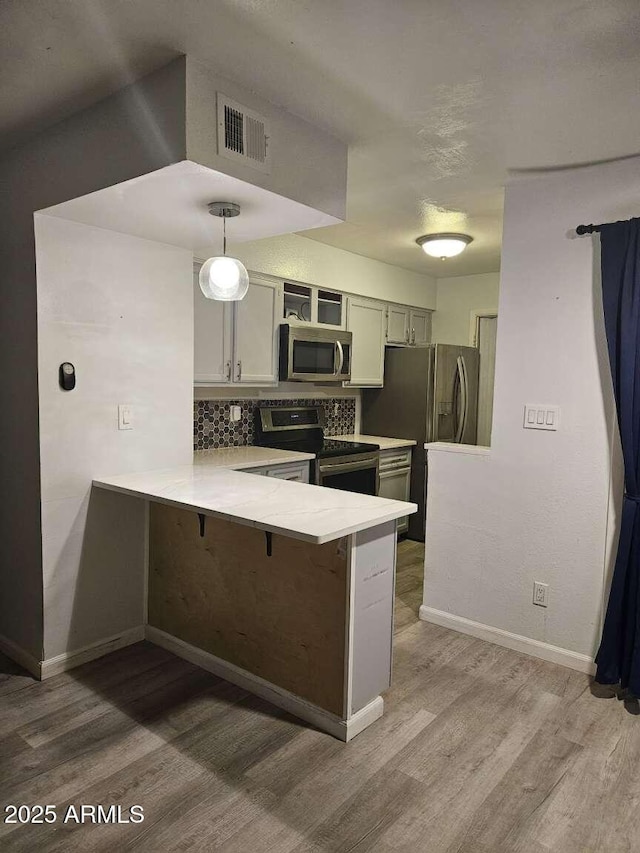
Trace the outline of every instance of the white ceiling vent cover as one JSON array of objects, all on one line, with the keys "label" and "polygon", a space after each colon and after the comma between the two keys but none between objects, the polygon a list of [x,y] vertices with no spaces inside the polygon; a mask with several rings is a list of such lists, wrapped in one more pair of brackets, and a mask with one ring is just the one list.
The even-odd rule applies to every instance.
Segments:
[{"label": "white ceiling vent cover", "polygon": [[270,172],[269,130],[267,120],[262,116],[237,103],[223,94],[218,92],[217,100],[218,154],[227,158],[264,172]]}]

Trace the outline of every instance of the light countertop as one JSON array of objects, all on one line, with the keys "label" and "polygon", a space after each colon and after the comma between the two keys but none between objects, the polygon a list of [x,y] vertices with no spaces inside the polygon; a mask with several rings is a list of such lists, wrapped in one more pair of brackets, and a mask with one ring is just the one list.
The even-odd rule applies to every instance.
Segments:
[{"label": "light countertop", "polygon": [[368,435],[359,433],[357,434],[350,434],[334,436],[327,436],[328,438],[347,441],[370,443],[379,445],[380,450],[396,449],[414,446],[417,442],[415,440],[407,439]]},{"label": "light countertop", "polygon": [[397,519],[417,511],[415,504],[376,497],[268,477],[263,477],[206,464],[195,464],[175,468],[100,478],[93,481],[94,486],[225,519],[229,521],[284,535],[317,544],[326,542]]},{"label": "light countertop", "polygon": [[481,445],[469,445],[450,442],[431,442],[423,444],[425,449],[430,452],[434,451],[449,453],[454,453],[479,456],[489,456],[492,448]]},{"label": "light countertop", "polygon": [[257,446],[241,446],[195,451],[193,461],[196,466],[208,466],[218,468],[224,468],[232,470],[241,470],[272,465],[276,465],[311,460],[315,458],[314,454],[266,448]]}]

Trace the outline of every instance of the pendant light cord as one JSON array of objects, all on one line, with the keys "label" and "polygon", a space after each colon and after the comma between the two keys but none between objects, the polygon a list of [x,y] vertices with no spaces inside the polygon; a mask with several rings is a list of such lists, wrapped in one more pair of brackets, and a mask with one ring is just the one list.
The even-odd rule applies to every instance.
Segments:
[{"label": "pendant light cord", "polygon": [[226,256],[226,217],[223,216],[223,256]]}]

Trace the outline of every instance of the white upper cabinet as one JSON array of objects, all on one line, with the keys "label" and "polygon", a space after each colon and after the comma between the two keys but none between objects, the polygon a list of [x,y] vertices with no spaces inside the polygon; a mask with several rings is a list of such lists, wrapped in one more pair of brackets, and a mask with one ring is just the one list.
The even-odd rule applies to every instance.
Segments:
[{"label": "white upper cabinet", "polygon": [[415,309],[411,309],[409,321],[410,343],[417,346],[423,346],[431,343],[431,312],[425,310]]},{"label": "white upper cabinet", "polygon": [[194,273],[194,379],[196,384],[226,383],[231,381],[232,369],[232,303],[207,299],[201,291],[198,280],[199,266]]},{"label": "white upper cabinet", "polygon": [[344,314],[343,309],[344,297],[341,292],[323,289],[319,287],[296,282],[284,281],[283,319],[292,324],[298,324],[311,323],[315,325],[344,328]]},{"label": "white upper cabinet", "polygon": [[383,385],[384,373],[384,354],[386,319],[386,304],[358,297],[348,296],[347,301],[347,328],[353,334],[351,361],[351,380],[347,385],[361,387],[374,387]]},{"label": "white upper cabinet", "polygon": [[386,342],[390,345],[405,346],[423,346],[431,342],[431,312],[424,309],[419,309],[401,305],[389,304],[387,310]]},{"label": "white upper cabinet", "polygon": [[223,384],[272,385],[278,382],[277,331],[282,311],[282,291],[280,283],[252,276],[246,297],[238,302],[222,302],[205,298],[200,290],[197,269],[194,275],[194,380],[196,385]]},{"label": "white upper cabinet", "polygon": [[284,321],[299,325],[309,324],[338,328],[345,327],[354,334],[351,358],[351,379],[347,384],[354,387],[378,387],[384,384],[384,344],[399,346],[424,346],[431,341],[431,311],[325,290],[316,286],[277,280],[267,275],[251,274],[248,294],[240,302],[224,302],[206,299],[201,292],[198,281],[199,264],[194,264],[194,378],[196,385],[241,385],[264,386],[278,384],[278,366],[279,324]]},{"label": "white upper cabinet", "polygon": [[235,304],[233,382],[252,385],[276,383],[278,379],[277,340],[276,333],[282,311],[281,291],[278,285],[270,281],[252,277],[248,292],[244,299]]},{"label": "white upper cabinet", "polygon": [[389,304],[387,308],[387,330],[386,339],[388,344],[405,344],[409,343],[410,316],[410,310],[406,307],[397,305]]}]

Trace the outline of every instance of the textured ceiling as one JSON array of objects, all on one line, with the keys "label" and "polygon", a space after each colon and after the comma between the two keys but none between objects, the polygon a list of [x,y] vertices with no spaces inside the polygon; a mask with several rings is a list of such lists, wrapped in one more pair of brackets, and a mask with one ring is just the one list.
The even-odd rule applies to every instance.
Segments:
[{"label": "textured ceiling", "polygon": [[[0,145],[6,147],[86,106],[182,53],[187,53],[350,143],[347,223],[306,234],[317,240],[432,275],[458,275],[495,270],[499,265],[503,187],[509,172],[570,166],[640,153],[640,4],[635,0],[482,0],[347,0],[40,0],[4,0],[0,5]],[[420,233],[460,229],[474,236],[474,244],[459,258],[444,262],[426,258],[413,241]]]}]

